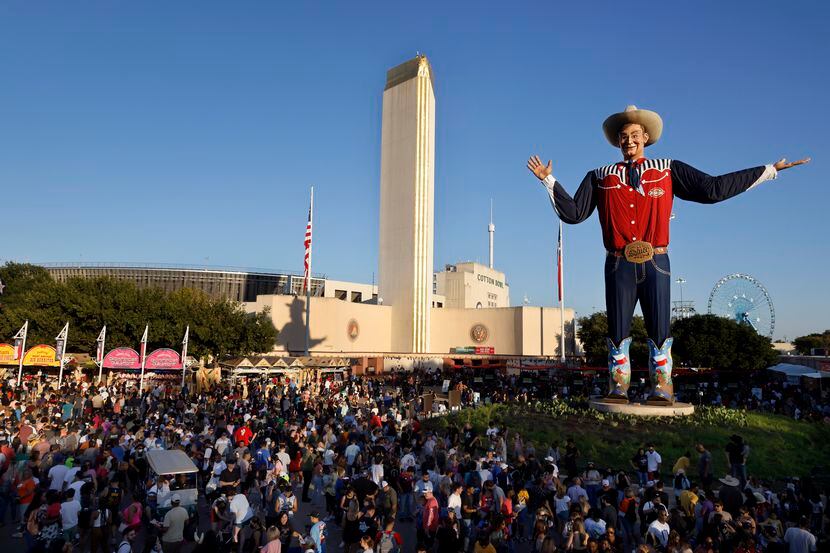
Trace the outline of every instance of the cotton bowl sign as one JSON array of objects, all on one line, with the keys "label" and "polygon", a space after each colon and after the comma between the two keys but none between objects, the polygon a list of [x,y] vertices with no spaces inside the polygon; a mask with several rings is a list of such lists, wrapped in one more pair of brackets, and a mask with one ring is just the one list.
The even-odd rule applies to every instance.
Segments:
[{"label": "cotton bowl sign", "polygon": [[150,370],[181,369],[182,367],[179,353],[169,348],[162,348],[154,351],[148,355],[145,361],[145,369]]}]

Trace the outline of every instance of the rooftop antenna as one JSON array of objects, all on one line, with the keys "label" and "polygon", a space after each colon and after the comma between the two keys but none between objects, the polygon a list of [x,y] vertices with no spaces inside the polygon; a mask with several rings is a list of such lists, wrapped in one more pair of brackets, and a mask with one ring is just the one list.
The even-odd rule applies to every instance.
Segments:
[{"label": "rooftop antenna", "polygon": [[494,268],[494,238],[495,226],[493,223],[493,201],[491,197],[490,202],[490,221],[488,226],[489,244],[489,268],[492,269]]}]

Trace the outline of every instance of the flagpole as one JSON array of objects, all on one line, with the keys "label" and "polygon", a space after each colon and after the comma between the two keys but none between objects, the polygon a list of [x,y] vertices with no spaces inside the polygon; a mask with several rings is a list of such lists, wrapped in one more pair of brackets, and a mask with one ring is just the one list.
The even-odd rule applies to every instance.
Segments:
[{"label": "flagpole", "polygon": [[181,386],[183,392],[184,391],[186,375],[186,364],[188,343],[189,333],[189,325],[187,325],[182,345],[182,352],[181,356],[182,368],[182,382]]},{"label": "flagpole", "polygon": [[306,283],[306,325],[305,348],[305,356],[310,356],[310,305],[311,289],[312,267],[312,252],[313,230],[313,207],[314,197],[313,186],[311,186],[310,200],[309,219],[308,225],[312,228],[312,240],[309,241],[308,254],[308,273]]},{"label": "flagpole", "polygon": [[24,325],[18,333],[19,337],[22,331],[22,343],[21,348],[19,354],[19,367],[17,381],[17,387],[20,387],[22,383],[23,359],[25,354],[26,347],[26,343],[28,328],[28,319],[24,324]]},{"label": "flagpole", "polygon": [[56,344],[61,346],[59,354],[59,376],[58,389],[62,388],[62,381],[64,369],[64,362],[66,347],[68,341],[68,337],[69,323],[67,322],[65,326],[56,338],[56,341],[62,341],[62,344]]},{"label": "flagpole", "polygon": [[105,348],[106,332],[106,325],[104,325],[97,341],[98,343],[97,358],[98,356],[97,362],[99,370],[98,379],[98,384],[100,385],[102,378],[102,373]]},{"label": "flagpole", "polygon": [[564,365],[565,361],[565,326],[564,303],[564,259],[562,231],[563,228],[561,218],[559,221],[559,270],[560,308],[560,360]]}]

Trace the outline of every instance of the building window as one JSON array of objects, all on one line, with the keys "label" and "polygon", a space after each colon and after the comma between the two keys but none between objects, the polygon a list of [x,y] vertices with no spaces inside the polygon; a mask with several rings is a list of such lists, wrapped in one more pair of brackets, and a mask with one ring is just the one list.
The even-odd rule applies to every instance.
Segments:
[{"label": "building window", "polygon": [[337,290],[336,288],[335,293],[335,298],[341,300],[346,301],[348,297],[348,294],[346,290]]},{"label": "building window", "polygon": [[356,303],[362,303],[362,293],[360,292],[351,292],[351,302]]},{"label": "building window", "polygon": [[477,302],[476,307],[476,309],[478,309],[482,308],[482,304],[481,302]]}]

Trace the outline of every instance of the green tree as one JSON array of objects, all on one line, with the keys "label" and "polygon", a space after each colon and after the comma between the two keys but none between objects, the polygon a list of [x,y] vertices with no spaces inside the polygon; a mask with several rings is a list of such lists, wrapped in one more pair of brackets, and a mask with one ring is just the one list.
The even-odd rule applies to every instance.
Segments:
[{"label": "green tree", "polygon": [[674,338],[673,353],[676,363],[689,366],[722,369],[730,369],[746,371],[766,368],[776,362],[777,355],[768,338],[760,335],[751,327],[727,318],[711,315],[696,315],[691,317],[676,320],[672,326],[672,334]]},{"label": "green tree", "polygon": [[[607,314],[602,311],[579,319],[579,329],[577,333],[586,356],[586,362],[592,366],[606,366],[608,361],[608,349],[607,345],[608,327]],[[638,315],[633,318],[631,331],[632,343],[629,353],[634,367],[640,368],[647,367],[648,357],[647,335],[643,318]]]},{"label": "green tree", "polygon": [[189,353],[194,356],[211,355],[215,357],[270,352],[275,344],[277,333],[267,312],[247,314],[238,302],[212,299],[200,290],[183,289],[169,294],[158,288],[139,288],[132,283],[105,277],[89,279],[73,278],[64,283],[55,282],[45,269],[32,265],[9,263],[0,268],[0,278],[7,287],[0,299],[0,337],[9,340],[25,321],[29,320],[29,346],[39,343],[53,344],[55,337],[65,323],[70,322],[69,350],[93,354],[96,346],[95,341],[103,325],[107,324],[107,348],[122,346],[137,348],[145,327],[149,323],[148,350],[165,347],[179,350],[186,326],[190,325]]},{"label": "green tree", "polygon": [[797,352],[803,355],[810,355],[812,349],[817,348],[821,348],[830,349],[830,330],[826,330],[822,333],[812,333],[808,335],[799,337],[794,339],[793,343]]}]

